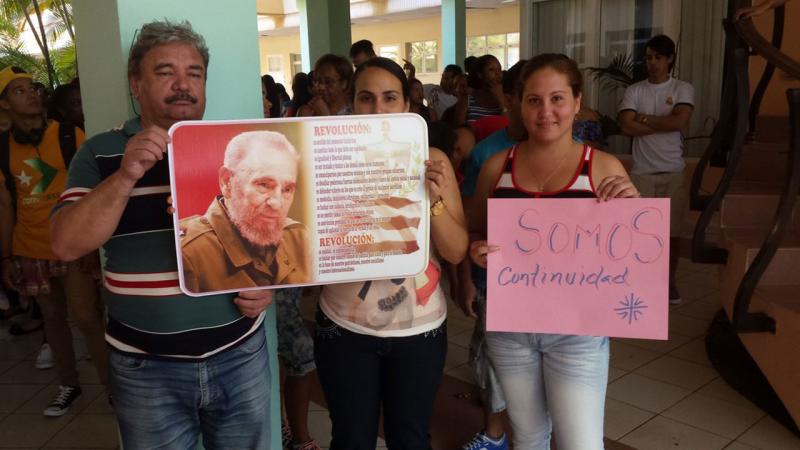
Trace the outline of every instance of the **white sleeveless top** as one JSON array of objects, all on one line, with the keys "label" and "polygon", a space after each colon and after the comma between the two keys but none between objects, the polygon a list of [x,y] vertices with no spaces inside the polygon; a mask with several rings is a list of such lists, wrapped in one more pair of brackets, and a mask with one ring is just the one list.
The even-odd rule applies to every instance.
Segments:
[{"label": "white sleeveless top", "polygon": [[438,328],[446,319],[446,298],[440,285],[441,271],[438,261],[432,256],[425,272],[413,278],[386,280],[373,280],[364,282],[331,284],[323,286],[320,299],[320,308],[334,323],[352,332],[380,337],[403,337],[416,335]]}]

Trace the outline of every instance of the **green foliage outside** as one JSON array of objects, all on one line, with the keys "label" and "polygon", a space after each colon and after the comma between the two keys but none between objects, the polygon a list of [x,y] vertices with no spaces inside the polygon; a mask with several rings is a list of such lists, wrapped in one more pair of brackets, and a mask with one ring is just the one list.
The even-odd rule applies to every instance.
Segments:
[{"label": "green foliage outside", "polygon": [[[0,9],[0,67],[17,66],[32,74],[35,80],[43,83],[51,88],[68,82],[77,76],[77,61],[72,26],[71,5],[69,0],[3,0]],[[32,30],[37,37],[40,51],[29,53],[24,50],[22,36],[24,28]],[[68,44],[60,48],[54,48],[55,41],[66,35]]]}]

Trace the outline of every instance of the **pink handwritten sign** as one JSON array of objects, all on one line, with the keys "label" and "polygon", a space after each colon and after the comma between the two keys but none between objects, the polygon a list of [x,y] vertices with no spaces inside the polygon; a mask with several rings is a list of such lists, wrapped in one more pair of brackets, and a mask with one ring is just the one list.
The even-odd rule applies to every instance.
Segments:
[{"label": "pink handwritten sign", "polygon": [[500,248],[489,255],[487,281],[487,329],[493,331],[530,332],[656,339],[668,339],[668,280],[670,204],[668,199],[618,199],[599,204],[593,199],[490,199],[488,206],[488,243]]}]

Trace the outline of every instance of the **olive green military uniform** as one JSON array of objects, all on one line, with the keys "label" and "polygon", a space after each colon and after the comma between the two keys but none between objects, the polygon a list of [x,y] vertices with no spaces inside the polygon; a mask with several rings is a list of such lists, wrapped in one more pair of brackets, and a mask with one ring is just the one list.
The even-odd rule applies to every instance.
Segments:
[{"label": "olive green military uniform", "polygon": [[302,224],[287,218],[284,227],[281,240],[277,247],[270,247],[260,250],[260,254],[256,254],[253,247],[246,242],[231,222],[223,205],[218,198],[212,202],[205,215],[186,218],[180,221],[182,260],[185,288],[194,293],[232,290],[282,284],[299,284],[311,281],[309,245],[307,228]]}]

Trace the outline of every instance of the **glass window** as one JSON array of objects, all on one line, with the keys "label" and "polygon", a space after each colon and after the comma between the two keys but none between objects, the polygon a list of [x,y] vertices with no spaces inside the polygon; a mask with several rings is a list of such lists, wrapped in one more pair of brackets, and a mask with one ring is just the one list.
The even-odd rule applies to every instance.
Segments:
[{"label": "glass window", "polygon": [[406,43],[406,58],[415,66],[417,74],[432,73],[439,73],[438,62],[438,45],[436,41],[419,41],[415,42]]},{"label": "glass window", "polygon": [[401,65],[402,63],[400,52],[400,45],[385,45],[379,47],[379,56],[391,59]]},{"label": "glass window", "polygon": [[292,78],[298,73],[303,71],[302,68],[302,54],[296,54],[292,53],[290,56],[291,68],[291,72]]},{"label": "glass window", "polygon": [[507,69],[514,64],[519,61],[519,32],[511,33],[469,37],[467,41],[467,56],[474,56],[478,57],[486,54],[490,54],[496,57],[499,61],[504,69]]},{"label": "glass window", "polygon": [[266,55],[267,69],[267,74],[271,75],[276,82],[277,83],[285,83],[285,77],[283,72],[282,55]]}]

